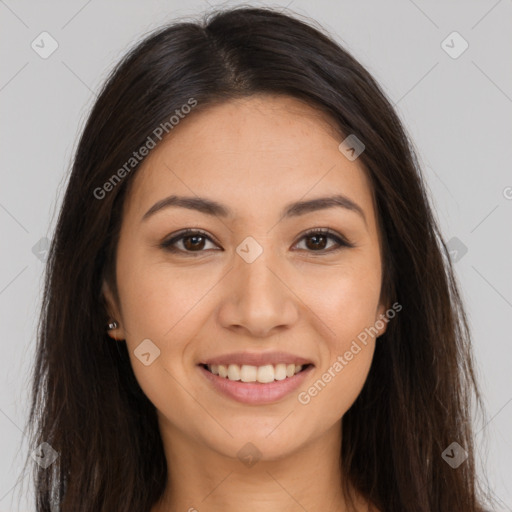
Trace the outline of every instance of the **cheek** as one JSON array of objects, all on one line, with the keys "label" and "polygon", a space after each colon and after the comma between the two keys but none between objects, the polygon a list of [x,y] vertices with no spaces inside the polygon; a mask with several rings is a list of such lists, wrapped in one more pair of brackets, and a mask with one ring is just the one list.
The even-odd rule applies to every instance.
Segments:
[{"label": "cheek", "polygon": [[180,330],[190,322],[190,317],[194,315],[196,307],[204,295],[215,283],[214,275],[203,272],[198,266],[196,270],[188,268],[174,268],[168,263],[149,258],[147,254],[135,251],[131,252],[129,258],[120,257],[118,261],[118,279],[119,291],[122,302],[123,319],[126,327],[133,337],[150,337],[149,334],[162,341],[171,335],[175,336],[174,332],[179,325]]},{"label": "cheek", "polygon": [[[180,383],[187,379],[185,364],[189,343],[194,337],[200,322],[198,316],[202,310],[198,305],[201,298],[211,286],[212,276],[201,279],[191,279],[190,274],[184,274],[157,263],[145,264],[134,256],[119,263],[119,290],[122,303],[123,321],[126,332],[126,342],[133,370],[138,382],[152,403],[163,410],[169,407],[169,395],[173,396],[176,402],[182,394]],[[148,366],[141,358],[146,352],[150,353]],[[187,406],[186,395],[182,407]],[[144,351],[140,347],[146,347]]]},{"label": "cheek", "polygon": [[[141,386],[155,404],[159,402],[163,389],[168,391],[173,389],[180,394],[180,386],[176,383],[188,380],[189,363],[193,355],[194,344],[190,342],[196,338],[207,316],[207,309],[213,298],[215,285],[219,279],[211,270],[196,268],[172,268],[168,263],[144,261],[132,253],[131,257],[119,262],[119,290],[122,303],[123,321],[126,332],[126,342],[135,375]],[[157,356],[149,366],[144,366],[138,358],[138,354],[142,354],[142,342],[148,338],[156,348],[148,344]]]},{"label": "cheek", "polygon": [[323,339],[325,343],[322,350],[321,367],[316,370],[315,378],[308,387],[300,390],[302,394],[298,396],[298,401],[311,415],[318,414],[328,423],[339,420],[356,400],[367,378],[375,348],[374,328],[380,292],[381,280],[379,261],[368,260],[364,265],[361,259],[357,262],[362,264],[346,265],[337,271],[333,269],[325,270],[322,275],[317,274],[314,279],[316,286],[308,286],[308,304],[317,317],[321,319]]},{"label": "cheek", "polygon": [[[366,345],[359,343],[359,347],[349,344],[347,351],[339,354],[317,372],[316,378],[311,380],[308,387],[300,390],[297,398],[305,421],[318,422],[325,424],[333,424],[341,419],[352,405],[360,393],[368,375],[374,350],[375,342],[371,342]],[[351,353],[350,360],[346,358],[347,353]]]},{"label": "cheek", "polygon": [[324,344],[322,348],[321,367],[316,369],[314,377],[305,388],[301,389],[297,398],[308,421],[315,422],[312,418],[317,417],[327,424],[336,422],[343,416],[355,401],[366,381],[374,353],[375,345],[372,328],[375,324],[380,291],[380,273],[345,269],[337,274],[336,280],[324,278],[319,281],[320,286],[311,296],[311,308],[321,320],[324,327],[322,331]]},{"label": "cheek", "polygon": [[314,278],[308,277],[314,285],[307,285],[308,305],[323,322],[327,336],[331,340],[330,344],[331,350],[344,351],[352,339],[356,337],[367,328],[374,325],[380,296],[381,278],[378,263],[373,266],[345,266],[341,268],[324,270],[321,275],[317,272]]}]

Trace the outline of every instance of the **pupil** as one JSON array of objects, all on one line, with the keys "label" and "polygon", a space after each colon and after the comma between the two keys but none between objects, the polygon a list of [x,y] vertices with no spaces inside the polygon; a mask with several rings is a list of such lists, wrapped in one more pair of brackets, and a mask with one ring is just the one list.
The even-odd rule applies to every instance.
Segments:
[{"label": "pupil", "polygon": [[[318,239],[322,239],[325,243],[325,238],[327,238],[323,235],[311,235],[310,238],[316,240],[316,242],[314,242],[314,246],[315,244],[316,248],[318,248],[317,243],[318,245]],[[323,248],[324,243],[323,245],[321,242],[322,248]]]},{"label": "pupil", "polygon": [[[187,249],[200,248],[202,248],[202,246],[200,246],[198,247],[197,242],[198,239],[201,240],[204,238],[201,236],[189,236],[185,238],[185,240],[184,244]],[[192,242],[192,247],[189,247],[190,244],[186,242],[190,242],[193,238],[194,242]]]}]

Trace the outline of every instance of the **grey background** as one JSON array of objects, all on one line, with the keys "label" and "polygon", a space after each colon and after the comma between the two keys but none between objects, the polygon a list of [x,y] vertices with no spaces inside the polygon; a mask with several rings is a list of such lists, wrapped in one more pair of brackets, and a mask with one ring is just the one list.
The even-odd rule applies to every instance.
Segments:
[{"label": "grey background", "polygon": [[[456,270],[465,301],[474,338],[474,351],[488,416],[477,423],[478,458],[488,471],[490,487],[496,492],[503,510],[512,510],[512,387],[510,319],[512,314],[511,230],[512,198],[512,0],[451,1],[399,0],[380,2],[289,0],[264,4],[290,8],[317,21],[369,69],[392,99],[417,148],[445,240],[451,240]],[[28,477],[19,480],[22,455],[30,449],[23,432],[28,403],[29,370],[34,353],[36,324],[42,283],[44,247],[34,255],[33,248],[42,238],[51,236],[77,139],[98,88],[115,62],[147,32],[178,17],[199,13],[210,7],[206,1],[190,1],[185,8],[180,1],[30,1],[0,0],[0,57],[1,159],[0,218],[1,246],[0,275],[1,352],[0,363],[0,511],[33,510]],[[51,56],[44,60],[30,46],[43,30],[49,32],[60,46]],[[440,45],[455,30],[470,44],[467,50],[454,60]],[[240,2],[210,2],[210,5],[234,5]],[[461,43],[448,41],[456,52]],[[21,509],[17,504],[21,492]]]}]

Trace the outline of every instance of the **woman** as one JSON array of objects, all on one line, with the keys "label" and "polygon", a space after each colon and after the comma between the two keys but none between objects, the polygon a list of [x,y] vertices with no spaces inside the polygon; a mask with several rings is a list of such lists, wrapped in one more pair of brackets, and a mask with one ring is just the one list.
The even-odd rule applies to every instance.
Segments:
[{"label": "woman", "polygon": [[428,200],[417,160],[398,117],[376,82],[354,58],[327,36],[302,21],[270,9],[242,8],[215,13],[202,24],[177,22],[147,37],[122,60],[105,84],[83,130],[49,256],[29,421],[33,445],[48,463],[34,465],[38,511],[58,502],[62,511],[264,511],[283,510],[463,512],[482,511],[475,471],[469,407],[473,396],[479,401],[470,352],[470,335],[448,255]]}]

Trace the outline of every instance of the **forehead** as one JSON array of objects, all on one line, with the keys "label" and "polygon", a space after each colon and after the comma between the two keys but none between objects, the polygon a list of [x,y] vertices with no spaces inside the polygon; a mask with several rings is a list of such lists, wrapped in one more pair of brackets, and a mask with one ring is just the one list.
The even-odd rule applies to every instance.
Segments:
[{"label": "forehead", "polygon": [[168,136],[146,158],[134,177],[127,199],[125,214],[140,217],[157,201],[170,194],[207,197],[228,204],[241,218],[275,214],[286,203],[336,193],[344,194],[362,206],[369,218],[373,216],[373,192],[365,170],[358,160],[350,161],[339,151],[338,146],[345,137],[328,115],[297,99],[285,96],[258,95],[230,101],[193,112],[174,127]]}]

